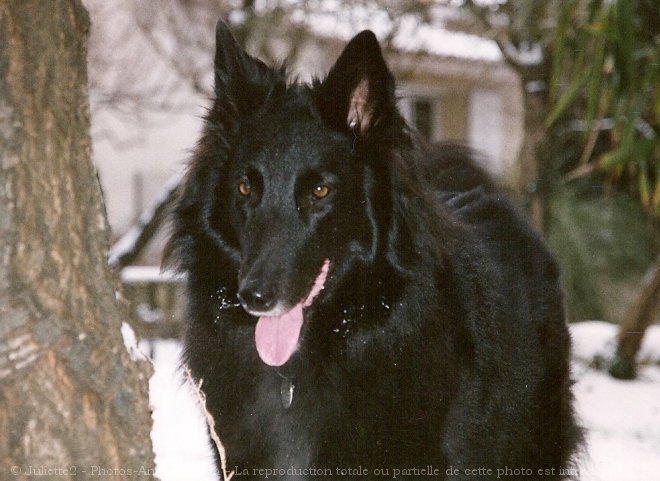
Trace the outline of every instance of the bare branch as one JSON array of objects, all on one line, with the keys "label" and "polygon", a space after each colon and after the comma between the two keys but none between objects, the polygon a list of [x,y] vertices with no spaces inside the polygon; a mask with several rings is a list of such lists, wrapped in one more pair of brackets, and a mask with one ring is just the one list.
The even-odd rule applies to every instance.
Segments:
[{"label": "bare branch", "polygon": [[182,176],[182,174],[177,174],[171,178],[165,185],[154,203],[154,205],[142,213],[137,223],[130,228],[111,248],[108,255],[108,261],[110,265],[117,268],[121,268],[131,263],[136,259],[158,230],[165,218],[169,206],[174,202]]},{"label": "bare branch", "polygon": [[[194,92],[206,96],[211,96],[211,91],[203,86],[200,80],[202,76],[200,72],[188,65],[183,65],[182,60],[182,56],[173,55],[166,51],[163,46],[156,38],[152,29],[147,26],[144,21],[138,18],[136,23],[143,37],[153,49],[172,69],[181,79],[186,79],[190,81],[190,86]],[[168,21],[169,26],[174,22]]]},{"label": "bare branch", "polygon": [[583,163],[562,177],[562,182],[568,182],[576,179],[590,174],[597,170],[599,164],[595,162],[590,163]]},{"label": "bare branch", "polygon": [[526,47],[517,47],[512,40],[509,32],[505,25],[497,25],[491,20],[492,15],[488,7],[478,5],[474,0],[465,0],[465,6],[473,15],[480,24],[483,30],[483,34],[496,42],[507,62],[518,70],[527,69],[539,66],[543,64],[545,57],[541,44],[537,42],[531,43]]},{"label": "bare branch", "polygon": [[220,457],[222,473],[220,473],[223,481],[230,481],[234,475],[234,471],[228,472],[227,469],[227,464],[226,451],[216,430],[215,421],[214,417],[208,410],[206,404],[206,396],[202,390],[203,378],[196,382],[189,368],[184,366],[184,369],[190,383],[194,388],[197,396],[206,418],[211,437],[218,451]]}]

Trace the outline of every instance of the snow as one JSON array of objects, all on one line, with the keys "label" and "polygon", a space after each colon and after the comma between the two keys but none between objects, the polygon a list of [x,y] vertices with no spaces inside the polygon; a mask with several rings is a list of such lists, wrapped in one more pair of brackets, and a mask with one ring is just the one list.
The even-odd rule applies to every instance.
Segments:
[{"label": "snow", "polygon": [[[618,326],[600,321],[584,321],[571,325],[571,331],[573,339],[573,356],[578,362],[589,363],[595,359],[612,359],[616,346],[616,337],[618,333]],[[651,326],[644,335],[638,358],[641,364],[660,364],[660,326]]]},{"label": "snow", "polygon": [[305,23],[316,35],[348,40],[362,30],[371,29],[381,41],[390,35],[392,31],[397,30],[392,39],[392,45],[396,50],[413,53],[423,52],[434,55],[495,63],[504,59],[496,41],[472,34],[445,29],[442,15],[434,11],[430,12],[433,18],[431,24],[425,23],[416,15],[408,14],[396,19],[391,18],[387,11],[374,5],[370,8],[364,5],[355,5],[350,8],[339,8],[339,3],[332,0],[322,2],[320,8],[310,12],[299,12],[298,20]]},{"label": "snow", "polygon": [[[579,418],[586,431],[586,451],[579,463],[580,481],[657,481],[660,471],[660,326],[652,326],[645,336],[640,359],[654,362],[640,365],[638,379],[634,381],[619,381],[591,367],[594,356],[609,356],[613,349],[617,326],[598,321],[589,321],[571,325],[574,346],[573,375],[576,380],[574,390]],[[152,439],[156,455],[157,475],[163,481],[209,481],[218,479],[214,468],[203,416],[192,387],[186,384],[179,368],[179,344],[174,341],[158,341],[154,346],[155,373],[151,380],[150,388],[152,403],[154,407]],[[222,438],[221,425],[218,432]]]},{"label": "snow", "polygon": [[653,366],[644,367],[640,372],[640,377],[636,382],[614,380],[605,372],[600,372],[583,366],[574,370],[575,376],[578,380],[575,389],[578,413],[583,424],[587,429],[588,457],[582,462],[580,481],[657,481],[660,471],[660,368]]},{"label": "snow", "polygon": [[138,266],[127,266],[121,270],[121,280],[123,284],[152,284],[173,283],[180,282],[184,279],[184,275],[167,270],[161,270],[161,268],[157,266],[145,265],[140,265]]},{"label": "snow", "polygon": [[179,366],[180,347],[178,342],[169,340],[154,342],[154,374],[150,381],[150,392],[151,402],[154,408],[153,415],[152,441],[156,459],[156,476],[162,481],[217,481],[211,448],[206,437],[206,423],[192,387],[186,383],[186,378]]},{"label": "snow", "polygon": [[594,370],[590,365],[611,359],[616,347],[617,326],[599,321],[586,321],[572,325],[573,349],[573,375],[578,381],[575,386],[576,405],[581,421],[587,429],[588,455],[582,464],[580,481],[657,481],[660,471],[660,326],[653,326],[646,332],[638,357],[641,364],[637,381],[617,381],[603,371]]},{"label": "snow", "polygon": [[137,361],[144,360],[146,357],[144,353],[140,348],[138,344],[136,335],[132,327],[125,321],[121,324],[121,332],[125,347],[132,361]]},{"label": "snow", "polygon": [[409,52],[425,52],[434,55],[492,62],[502,61],[503,57],[499,48],[495,41],[467,33],[447,30],[433,26],[417,24],[412,18],[407,21],[403,21],[397,34],[394,39],[393,44],[395,48]]},{"label": "snow", "polygon": [[153,201],[151,206],[142,212],[137,223],[132,226],[110,249],[108,255],[108,263],[112,266],[118,265],[122,258],[135,251],[141,236],[148,225],[153,222],[158,212],[162,210],[172,193],[177,189],[183,178],[183,172],[178,172],[171,177],[165,184],[160,192]]}]

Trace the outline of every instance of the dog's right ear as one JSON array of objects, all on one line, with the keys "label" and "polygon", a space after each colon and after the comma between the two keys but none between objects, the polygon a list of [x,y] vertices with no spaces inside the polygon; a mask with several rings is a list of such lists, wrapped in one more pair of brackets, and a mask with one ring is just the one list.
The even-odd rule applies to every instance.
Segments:
[{"label": "dog's right ear", "polygon": [[361,136],[367,136],[396,116],[395,81],[387,66],[377,39],[373,32],[366,30],[355,36],[346,46],[325,80],[317,85],[317,103],[322,115],[331,127],[340,131],[350,130]]},{"label": "dog's right ear", "polygon": [[216,50],[214,64],[215,81],[214,90],[217,102],[231,105],[235,110],[234,114],[241,116],[247,115],[260,107],[268,98],[277,87],[285,88],[285,76],[283,70],[276,70],[269,67],[259,60],[247,54],[234,38],[226,24],[221,19],[216,26]]}]

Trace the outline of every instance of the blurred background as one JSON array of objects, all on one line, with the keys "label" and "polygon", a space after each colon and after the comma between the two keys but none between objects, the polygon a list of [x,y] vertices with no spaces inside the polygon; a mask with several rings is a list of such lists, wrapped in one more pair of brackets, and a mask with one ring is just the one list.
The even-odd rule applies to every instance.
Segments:
[{"label": "blurred background", "polygon": [[[163,0],[156,2],[85,0],[92,19],[89,64],[94,160],[100,175],[114,242],[110,261],[119,269],[141,336],[165,341],[150,344],[155,357],[160,348],[166,368],[157,371],[155,392],[161,393],[161,420],[176,412],[181,395],[168,390],[168,377],[174,370],[179,325],[182,321],[180,279],[160,271],[160,254],[167,229],[163,220],[200,129],[212,92],[215,21],[225,19],[247,51],[273,65],[287,61],[290,74],[304,81],[325,75],[348,39],[366,27],[376,32],[399,84],[400,110],[429,141],[452,140],[477,149],[482,166],[509,192],[549,243],[561,264],[568,316],[575,341],[575,367],[579,410],[589,431],[591,461],[583,463],[581,479],[652,481],[660,470],[660,339],[658,330],[660,286],[660,6],[656,0],[551,0],[543,2],[495,0],[397,1],[393,0],[317,1],[269,0]],[[167,439],[176,440],[179,427],[159,423],[157,414],[154,438],[162,479],[178,479],[176,465],[209,457],[200,450],[167,444]],[[623,384],[613,378],[638,379]]]}]

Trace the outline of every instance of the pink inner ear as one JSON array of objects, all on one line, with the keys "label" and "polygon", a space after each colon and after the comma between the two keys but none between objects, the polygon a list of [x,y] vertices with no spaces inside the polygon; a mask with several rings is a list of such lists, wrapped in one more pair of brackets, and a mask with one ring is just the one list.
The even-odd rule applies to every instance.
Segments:
[{"label": "pink inner ear", "polygon": [[347,123],[351,128],[355,128],[359,127],[362,134],[369,128],[373,111],[369,103],[369,82],[367,78],[363,78],[358,84],[352,92],[349,107],[347,118]]}]

